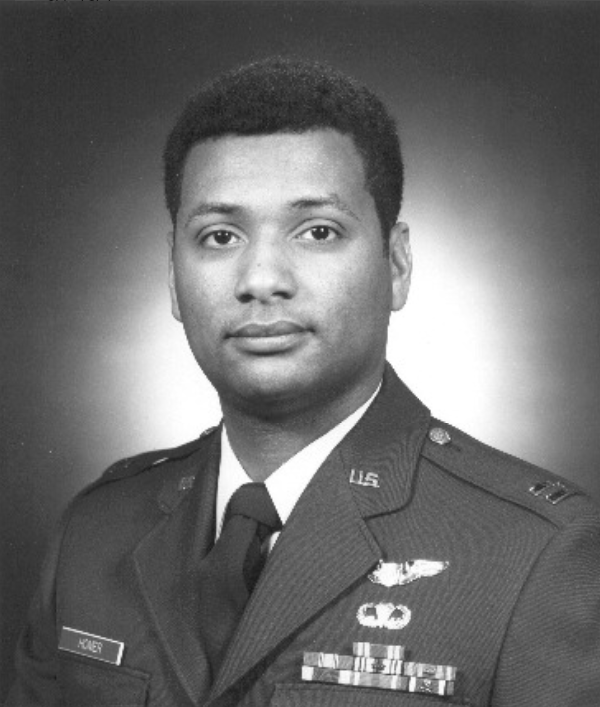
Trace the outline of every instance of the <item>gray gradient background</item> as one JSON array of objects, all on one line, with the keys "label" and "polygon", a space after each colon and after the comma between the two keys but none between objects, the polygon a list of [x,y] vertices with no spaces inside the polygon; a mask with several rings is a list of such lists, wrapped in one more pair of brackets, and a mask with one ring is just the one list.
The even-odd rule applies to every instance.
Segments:
[{"label": "gray gradient background", "polygon": [[600,364],[598,352],[600,295],[600,3],[449,2],[414,3],[104,2],[0,3],[1,85],[2,219],[0,270],[1,442],[2,635],[1,695],[12,678],[11,656],[49,534],[67,499],[117,457],[188,440],[219,417],[217,399],[196,369],[179,326],[171,320],[167,295],[165,233],[170,225],[162,204],[160,154],[165,134],[187,95],[204,79],[239,62],[278,52],[328,60],[367,82],[384,97],[399,119],[407,163],[407,190],[403,218],[410,223],[416,264],[413,289],[406,311],[393,317],[389,357],[406,381],[435,413],[494,445],[567,476],[600,498],[599,460]]}]

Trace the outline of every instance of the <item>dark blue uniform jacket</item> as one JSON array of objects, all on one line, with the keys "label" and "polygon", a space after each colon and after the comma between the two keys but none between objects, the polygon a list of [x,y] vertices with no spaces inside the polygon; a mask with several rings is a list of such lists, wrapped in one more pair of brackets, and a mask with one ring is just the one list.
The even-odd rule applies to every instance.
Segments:
[{"label": "dark blue uniform jacket", "polygon": [[[447,425],[432,420],[427,410],[387,368],[381,391],[364,417],[327,459],[300,499],[273,550],[218,675],[210,676],[203,646],[195,579],[198,564],[213,543],[216,486],[220,455],[218,429],[179,449],[144,455],[117,464],[73,500],[46,561],[41,585],[17,650],[18,678],[6,704],[19,707],[67,705],[77,707],[307,706],[432,707],[445,704],[499,707],[598,707],[600,703],[600,515],[595,505],[582,493],[544,471],[489,448]],[[405,646],[408,661],[457,667],[454,696],[443,696],[301,680],[304,651],[349,655],[355,641]],[[121,665],[101,661],[91,650],[83,655],[57,649],[63,627],[124,643]],[[445,569],[389,587],[368,578],[381,560],[409,567],[419,559]]]}]

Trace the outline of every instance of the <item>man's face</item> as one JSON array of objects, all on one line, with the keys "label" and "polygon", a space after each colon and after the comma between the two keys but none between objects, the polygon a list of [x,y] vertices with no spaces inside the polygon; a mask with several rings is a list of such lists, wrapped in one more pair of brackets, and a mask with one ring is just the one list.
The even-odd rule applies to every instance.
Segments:
[{"label": "man's face", "polygon": [[389,314],[403,305],[409,285],[410,263],[405,227],[397,224],[391,235],[389,255],[385,251],[374,201],[366,188],[363,162],[350,137],[326,129],[297,134],[280,133],[264,136],[226,136],[200,143],[191,150],[186,163],[176,229],[172,237],[170,280],[174,316],[183,322],[190,346],[199,364],[225,403],[254,411],[299,410],[373,387],[383,371]]}]

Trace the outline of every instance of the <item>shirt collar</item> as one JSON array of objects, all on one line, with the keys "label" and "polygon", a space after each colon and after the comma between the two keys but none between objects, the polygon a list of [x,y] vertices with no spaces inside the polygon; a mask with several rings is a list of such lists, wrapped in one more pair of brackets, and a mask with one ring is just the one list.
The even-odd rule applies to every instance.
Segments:
[{"label": "shirt collar", "polygon": [[[370,398],[362,405],[331,430],[312,442],[283,464],[268,477],[265,483],[281,520],[285,524],[298,500],[311,480],[330,453],[359,421],[379,392],[380,384]],[[221,437],[221,456],[217,496],[216,519],[216,539],[220,534],[226,507],[234,492],[241,486],[252,481],[243,468],[230,445],[225,426],[223,425]]]}]

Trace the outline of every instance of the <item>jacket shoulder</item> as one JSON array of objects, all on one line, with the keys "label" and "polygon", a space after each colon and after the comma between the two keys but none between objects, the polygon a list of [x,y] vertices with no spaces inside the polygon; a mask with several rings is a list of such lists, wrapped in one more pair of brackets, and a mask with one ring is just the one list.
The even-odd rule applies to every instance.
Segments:
[{"label": "jacket shoulder", "polygon": [[576,484],[542,468],[524,461],[485,444],[448,424],[436,420],[432,420],[422,451],[424,457],[439,468],[456,477],[524,510],[543,518],[557,526],[565,525],[581,514],[595,515],[600,520],[600,507]]},{"label": "jacket shoulder", "polygon": [[113,464],[96,480],[83,489],[79,496],[87,495],[96,489],[107,484],[131,478],[169,462],[184,460],[202,448],[215,434],[219,427],[207,428],[197,439],[176,447],[150,451],[122,459]]}]

